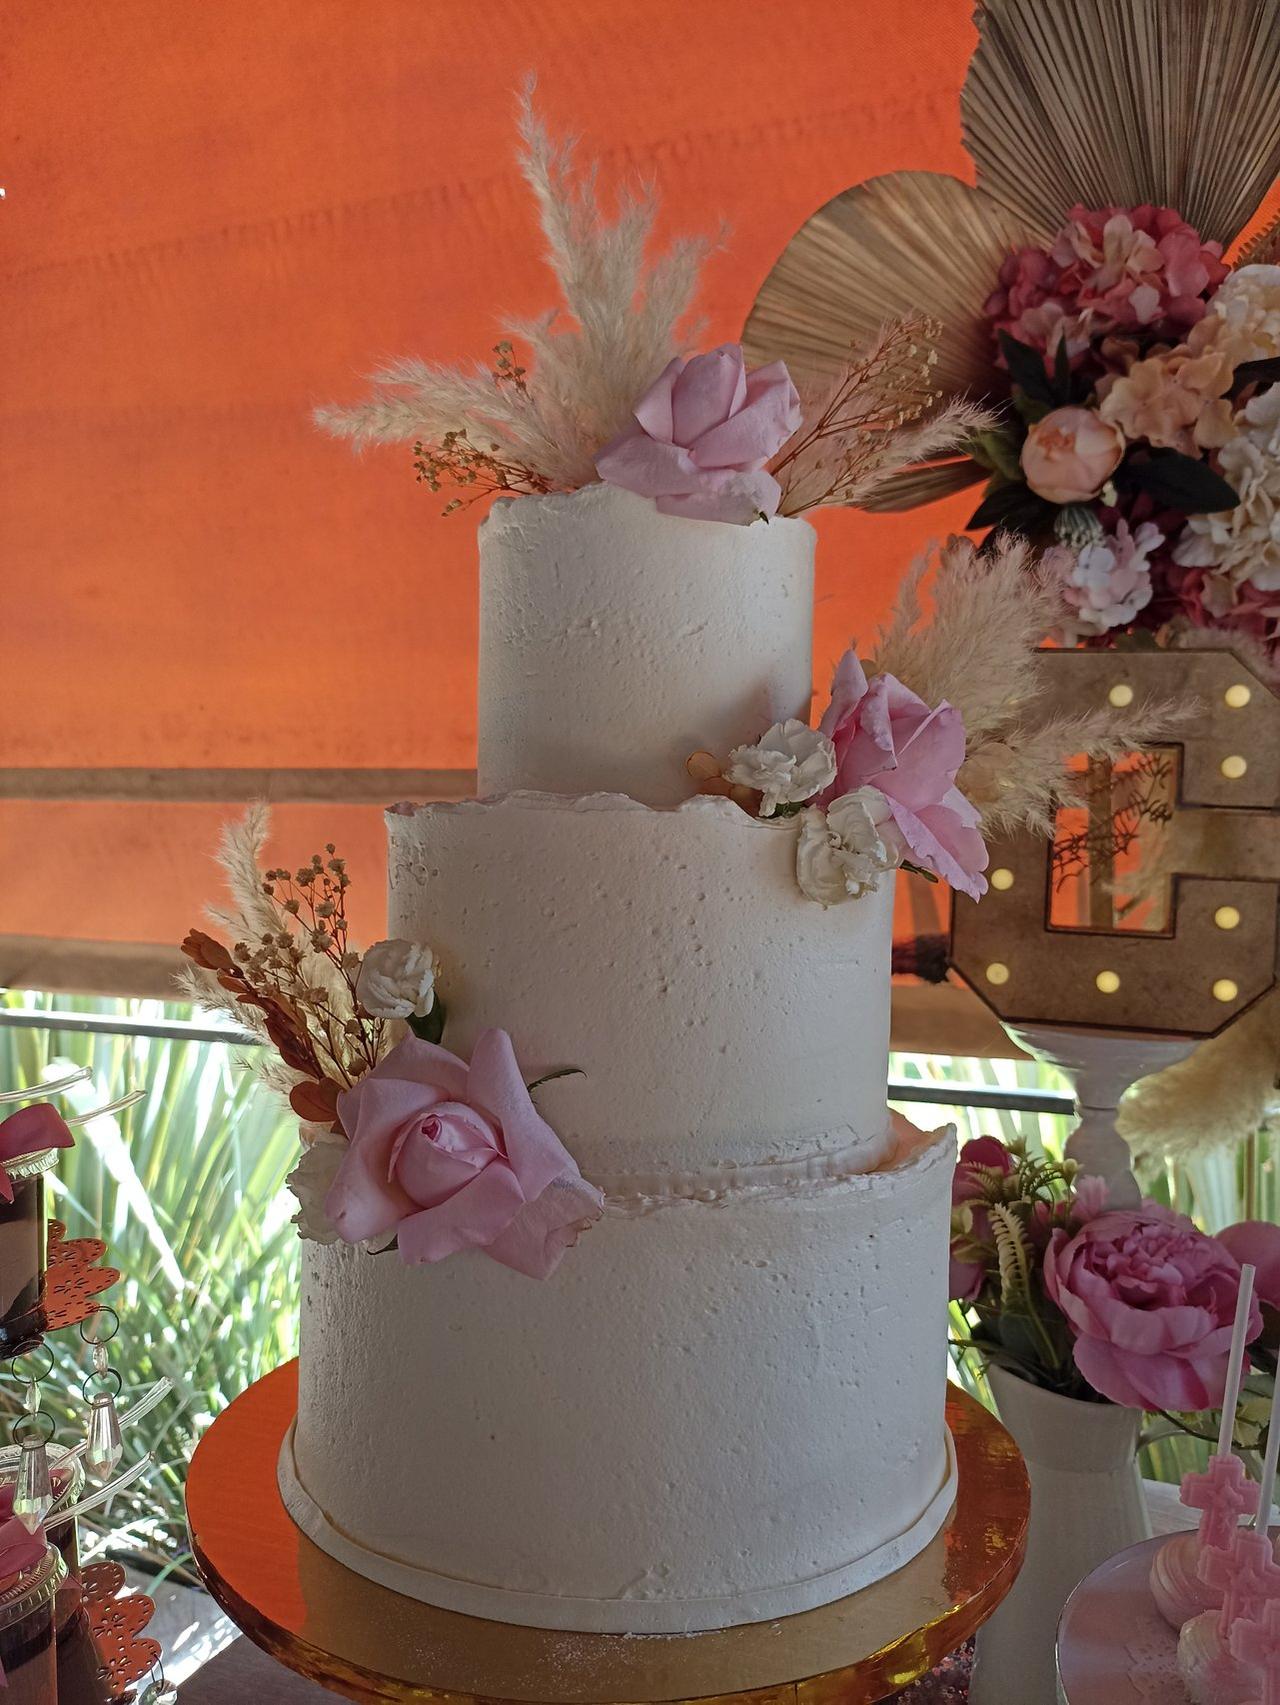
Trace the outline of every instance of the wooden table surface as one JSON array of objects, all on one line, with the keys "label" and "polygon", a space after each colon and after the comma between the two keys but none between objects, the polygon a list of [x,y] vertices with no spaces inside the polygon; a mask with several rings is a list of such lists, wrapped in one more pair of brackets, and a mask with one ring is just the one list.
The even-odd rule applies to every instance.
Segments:
[{"label": "wooden table surface", "polygon": [[241,1637],[192,1675],[179,1689],[180,1705],[256,1705],[331,1705],[338,1695],[298,1676],[267,1655],[246,1638]]}]

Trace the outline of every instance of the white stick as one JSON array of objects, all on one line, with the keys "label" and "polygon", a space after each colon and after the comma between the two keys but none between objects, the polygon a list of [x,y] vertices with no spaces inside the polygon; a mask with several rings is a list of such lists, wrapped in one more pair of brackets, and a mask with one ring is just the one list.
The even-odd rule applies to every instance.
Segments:
[{"label": "white stick", "polygon": [[1217,1455],[1227,1455],[1231,1450],[1236,1412],[1241,1382],[1244,1353],[1256,1269],[1252,1264],[1244,1263],[1241,1268],[1241,1277],[1229,1356],[1227,1378],[1217,1450]]},{"label": "white stick", "polygon": [[1271,1509],[1278,1462],[1280,1458],[1280,1378],[1277,1378],[1273,1390],[1268,1429],[1268,1437],[1260,1484],[1258,1509],[1253,1526],[1265,1533],[1269,1530]]}]

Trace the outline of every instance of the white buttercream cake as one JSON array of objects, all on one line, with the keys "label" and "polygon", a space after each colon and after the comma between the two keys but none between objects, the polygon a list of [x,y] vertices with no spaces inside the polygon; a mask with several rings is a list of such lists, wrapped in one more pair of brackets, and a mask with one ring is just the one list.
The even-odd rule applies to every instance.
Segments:
[{"label": "white buttercream cake", "polygon": [[539,1110],[605,1198],[604,1214],[543,1283],[473,1252],[418,1268],[345,1245],[305,1244],[299,1413],[280,1465],[285,1501],[305,1532],[355,1571],[429,1603],[506,1622],[588,1631],[680,1633],[776,1617],[844,1597],[903,1565],[937,1533],[953,1501],[954,1465],[944,1421],[946,1273],[952,1141],[891,1124],[886,1108],[892,879],[857,902],[827,910],[802,896],[794,878],[797,820],[759,821],[725,798],[693,797],[683,760],[699,746],[725,752],[773,721],[806,713],[811,693],[813,530],[794,518],[743,527],[660,515],[648,499],[596,485],[574,493],[500,502],[481,530],[480,800],[389,814],[392,933],[436,949],[452,1049],[465,1057],[484,1028],[509,1030],[526,1079],[577,1068],[537,1090]]}]

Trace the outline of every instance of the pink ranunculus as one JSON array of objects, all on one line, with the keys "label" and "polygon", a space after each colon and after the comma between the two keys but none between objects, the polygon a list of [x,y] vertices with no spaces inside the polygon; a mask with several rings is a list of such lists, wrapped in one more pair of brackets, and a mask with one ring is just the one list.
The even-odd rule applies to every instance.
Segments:
[{"label": "pink ranunculus", "polygon": [[[1007,1176],[1013,1169],[1013,1159],[1006,1147],[995,1137],[983,1136],[967,1142],[962,1146],[952,1183],[952,1206],[975,1203],[971,1211],[973,1238],[980,1242],[989,1241],[989,1220],[984,1207],[979,1205],[987,1192],[987,1183],[980,1173],[993,1171]],[[988,1263],[958,1258],[953,1252],[949,1259],[949,1294],[952,1299],[965,1303],[975,1302],[980,1294],[988,1272]]]},{"label": "pink ranunculus", "polygon": [[675,357],[634,407],[635,421],[598,454],[595,467],[603,481],[655,500],[659,511],[671,515],[744,524],[776,513],[781,494],[779,485],[765,465],[801,424],[799,396],[781,360],[747,373],[740,345],[728,344],[689,360]]},{"label": "pink ranunculus", "polygon": [[831,702],[819,726],[836,748],[837,780],[817,799],[820,806],[866,785],[879,790],[888,803],[890,818],[881,828],[882,837],[891,836],[904,857],[977,900],[986,889],[987,848],[979,830],[979,813],[954,783],[965,756],[965,733],[959,713],[945,701],[932,709],[891,674],[878,675],[870,684],[852,648],[836,667]]},{"label": "pink ranunculus", "polygon": [[477,1039],[469,1065],[442,1047],[408,1036],[338,1100],[338,1116],[350,1142],[325,1201],[325,1211],[342,1240],[354,1243],[395,1233],[401,1259],[410,1263],[434,1262],[471,1247],[532,1278],[547,1278],[582,1230],[602,1212],[602,1194],[583,1179],[574,1160],[533,1106],[506,1031],[488,1030]]},{"label": "pink ranunculus", "polygon": [[[1044,1257],[1044,1281],[1047,1294],[1065,1316],[1074,1338],[1074,1358],[1081,1375],[1103,1396],[1122,1406],[1192,1412],[1221,1404],[1240,1277],[1239,1263],[1223,1243],[1200,1232],[1189,1219],[1147,1200],[1134,1210],[1112,1210],[1088,1221],[1074,1234],[1056,1229]],[[1255,1302],[1249,1332],[1250,1340],[1261,1330],[1261,1316]]]},{"label": "pink ranunculus", "polygon": [[1280,1311],[1280,1227],[1269,1222],[1243,1221],[1228,1227],[1218,1234],[1218,1239],[1241,1265],[1248,1263],[1255,1266],[1255,1295],[1263,1303]]},{"label": "pink ranunculus", "polygon": [[1095,410],[1072,406],[1054,409],[1031,427],[1021,450],[1021,466],[1029,487],[1047,500],[1058,504],[1085,503],[1098,495],[1123,458],[1126,439],[1118,426],[1103,420]]}]

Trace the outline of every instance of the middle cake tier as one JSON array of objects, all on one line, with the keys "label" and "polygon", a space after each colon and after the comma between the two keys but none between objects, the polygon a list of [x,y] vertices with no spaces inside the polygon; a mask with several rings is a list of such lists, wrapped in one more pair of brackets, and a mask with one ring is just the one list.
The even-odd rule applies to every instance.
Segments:
[{"label": "middle cake tier", "polygon": [[870,1170],[889,1150],[886,1095],[893,878],[876,893],[828,910],[803,896],[795,881],[796,822],[759,822],[725,799],[699,796],[674,809],[653,809],[622,796],[513,793],[490,800],[400,808],[389,814],[391,933],[432,946],[441,961],[438,989],[448,1011],[445,1045],[465,1056],[486,1027],[509,1031],[526,1081],[569,1067],[577,1072],[538,1089],[539,1109],[594,1183],[626,1193],[715,1193],[717,1172],[776,1162],[810,1161],[815,1175]]}]

